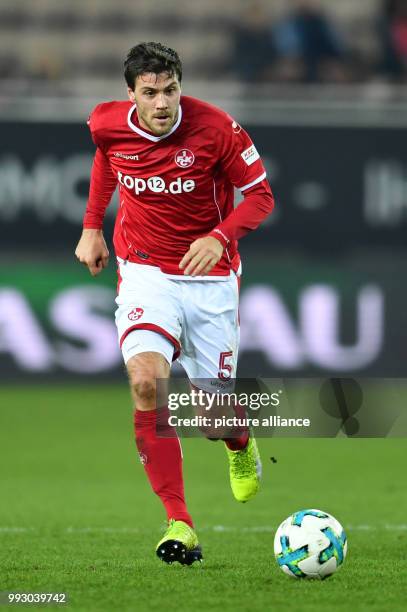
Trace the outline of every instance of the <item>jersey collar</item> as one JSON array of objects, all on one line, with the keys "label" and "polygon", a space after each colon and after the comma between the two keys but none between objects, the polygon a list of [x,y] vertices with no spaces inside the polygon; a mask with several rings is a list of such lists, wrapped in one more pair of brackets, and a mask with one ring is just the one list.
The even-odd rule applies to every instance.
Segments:
[{"label": "jersey collar", "polygon": [[135,103],[129,110],[127,119],[129,127],[135,132],[141,136],[153,142],[157,142],[166,138],[170,136],[179,126],[181,122],[182,118],[182,109],[180,104],[179,109],[178,117],[176,122],[168,133],[161,136],[155,136],[143,130],[139,127],[134,124],[131,119],[133,113],[137,106]]}]

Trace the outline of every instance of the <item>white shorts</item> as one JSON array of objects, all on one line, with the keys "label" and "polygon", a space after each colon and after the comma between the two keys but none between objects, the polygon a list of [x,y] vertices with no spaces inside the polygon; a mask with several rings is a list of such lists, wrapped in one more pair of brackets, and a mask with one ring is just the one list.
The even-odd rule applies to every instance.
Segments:
[{"label": "white shorts", "polygon": [[119,260],[119,278],[118,295],[116,299],[117,308],[115,316],[119,339],[125,363],[134,355],[147,351],[155,351],[163,355],[169,363],[178,359],[192,383],[195,379],[218,379],[223,385],[228,386],[227,380],[236,378],[236,374],[239,340],[238,302],[239,290],[239,278],[233,273],[225,280],[178,280],[165,275],[156,267]]}]

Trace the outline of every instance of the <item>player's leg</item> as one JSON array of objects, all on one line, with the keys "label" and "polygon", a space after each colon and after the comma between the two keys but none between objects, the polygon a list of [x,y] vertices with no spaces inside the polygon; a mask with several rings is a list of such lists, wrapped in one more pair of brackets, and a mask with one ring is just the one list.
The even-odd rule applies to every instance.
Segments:
[{"label": "player's leg", "polygon": [[135,406],[134,419],[136,442],[140,458],[153,490],[163,503],[168,518],[168,529],[156,547],[157,556],[168,563],[175,561],[188,565],[203,558],[192,521],[185,502],[182,466],[182,455],[180,443],[175,430],[169,423],[169,413],[167,403],[167,391],[165,383],[169,376],[170,368],[168,358],[172,351],[172,347],[168,341],[154,332],[137,330],[125,345],[125,352],[132,343],[138,348],[145,347],[155,348],[163,353],[151,351],[138,353],[129,358],[126,364],[131,391]]},{"label": "player's leg", "polygon": [[[175,429],[168,424],[169,411],[166,404],[165,389],[163,383],[169,376],[170,366],[165,356],[157,352],[150,351],[140,353],[131,357],[126,364],[132,396],[134,401],[134,422],[136,443],[140,458],[153,490],[163,503],[168,519],[182,520],[192,527],[192,519],[186,508],[182,469],[182,456],[180,444]],[[156,337],[149,344],[151,348],[153,343],[159,344],[168,342],[153,332],[133,331],[133,336],[144,336],[151,334]],[[146,349],[148,343],[144,340]]]},{"label": "player's leg", "polygon": [[[176,550],[181,554],[179,559],[175,554],[171,559],[163,557],[165,561],[178,560],[182,563],[189,563],[198,558],[196,553],[197,539],[192,527],[192,520],[185,504],[182,470],[182,452],[175,430],[169,426],[166,390],[163,384],[169,378],[170,364],[179,351],[180,324],[179,299],[173,286],[159,270],[150,267],[140,266],[119,260],[119,290],[117,298],[116,321],[121,349],[128,372],[131,390],[135,405],[134,418],[136,440],[141,460],[153,490],[160,498],[166,510],[169,526],[166,535],[168,539],[180,538],[180,545]],[[181,557],[183,550],[188,552],[185,558]]]},{"label": "player's leg", "polygon": [[[218,385],[220,391],[230,382],[231,386],[229,390],[233,390],[233,380],[236,376],[238,347],[239,342],[238,299],[238,282],[236,277],[232,277],[226,281],[197,281],[189,284],[185,289],[188,293],[187,309],[187,325],[182,334],[182,343],[183,347],[180,360],[192,384],[208,392],[212,392]],[[259,490],[261,474],[261,462],[256,442],[245,425],[238,427],[232,432],[222,434],[229,461],[230,482],[233,494],[238,501],[245,502],[252,498]],[[240,420],[244,418],[245,410],[236,404],[233,411]]]},{"label": "player's leg", "polygon": [[[229,472],[231,489],[236,500],[245,503],[256,495],[260,487],[260,482],[262,471],[261,459],[255,438],[246,423],[246,410],[238,404],[232,404],[226,399],[227,395],[220,393],[211,399],[211,404],[205,398],[202,402],[198,402],[197,414],[207,417],[212,416],[208,425],[199,427],[203,434],[210,440],[214,441],[223,440],[229,461]],[[234,416],[237,420],[237,425],[214,428],[213,424],[216,418],[223,417],[229,418]],[[214,392],[205,385],[207,379],[199,379],[200,388],[206,395]],[[191,387],[196,391],[200,390],[194,383]],[[209,405],[211,413],[206,412]],[[195,378],[195,383],[199,382]],[[232,389],[228,393],[232,393]]]}]

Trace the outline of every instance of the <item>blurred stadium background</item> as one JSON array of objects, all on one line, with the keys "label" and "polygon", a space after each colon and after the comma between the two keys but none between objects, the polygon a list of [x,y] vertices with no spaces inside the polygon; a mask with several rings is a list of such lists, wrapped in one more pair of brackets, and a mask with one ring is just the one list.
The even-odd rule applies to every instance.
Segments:
[{"label": "blurred stadium background", "polygon": [[[406,112],[407,90],[407,2],[403,0],[284,1],[172,2],[87,0],[20,2],[2,0],[0,7],[0,116],[1,128],[0,177],[0,380],[119,378],[123,375],[113,322],[115,273],[113,260],[109,271],[94,281],[73,259],[86,201],[93,146],[86,125],[87,116],[97,102],[125,97],[122,62],[127,49],[141,40],[161,40],[177,49],[184,61],[184,92],[222,106],[248,129],[266,161],[277,208],[267,224],[240,242],[245,265],[241,305],[242,333],[240,375],[294,376],[333,373],[369,376],[405,376],[407,338],[405,278],[407,205]],[[105,234],[110,235],[116,204],[111,205]]]}]

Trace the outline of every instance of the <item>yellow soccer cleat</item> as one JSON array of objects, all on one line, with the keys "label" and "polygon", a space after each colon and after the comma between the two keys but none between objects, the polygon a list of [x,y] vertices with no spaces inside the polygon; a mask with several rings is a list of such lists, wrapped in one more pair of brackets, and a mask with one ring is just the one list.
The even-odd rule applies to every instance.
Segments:
[{"label": "yellow soccer cleat", "polygon": [[191,565],[194,561],[198,561],[202,562],[202,550],[199,544],[197,536],[195,532],[188,524],[183,521],[178,521],[174,519],[170,519],[168,527],[163,537],[156,546],[156,553],[159,558],[166,563],[171,564],[176,561],[183,565]]},{"label": "yellow soccer cleat", "polygon": [[229,450],[225,444],[229,460],[230,474],[230,482],[233,494],[237,501],[246,502],[255,496],[260,487],[260,481],[262,470],[262,465],[257,445],[254,438],[250,436],[248,443],[245,449],[236,451]]}]

